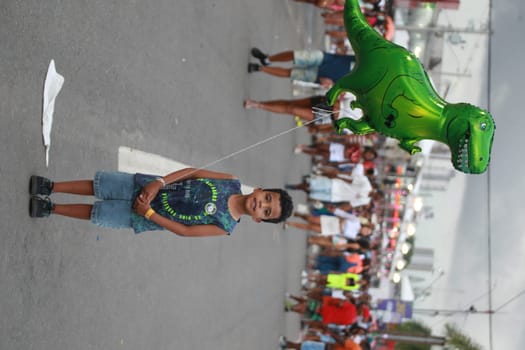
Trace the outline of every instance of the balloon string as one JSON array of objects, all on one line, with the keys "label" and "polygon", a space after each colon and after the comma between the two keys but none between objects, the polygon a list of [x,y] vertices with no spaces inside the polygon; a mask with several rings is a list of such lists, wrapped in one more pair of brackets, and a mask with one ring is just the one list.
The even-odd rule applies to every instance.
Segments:
[{"label": "balloon string", "polygon": [[[225,160],[263,144],[273,140],[284,135],[292,132],[300,128],[308,125],[324,118],[335,113],[334,111],[328,111],[324,109],[316,107],[311,107],[315,114],[317,112],[321,112],[324,114],[313,119],[313,120],[306,122],[299,126],[297,126],[279,133],[236,151],[229,154],[209,163],[199,167],[195,169],[191,172],[184,176],[189,176],[197,172],[197,171],[205,169],[217,164]],[[173,182],[177,182],[181,177],[179,177],[175,179],[174,178]]]}]

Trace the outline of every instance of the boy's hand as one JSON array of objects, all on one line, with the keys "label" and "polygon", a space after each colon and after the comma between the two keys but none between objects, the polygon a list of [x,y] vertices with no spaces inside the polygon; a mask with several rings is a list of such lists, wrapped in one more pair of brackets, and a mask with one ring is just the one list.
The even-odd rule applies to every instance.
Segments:
[{"label": "boy's hand", "polygon": [[148,204],[157,196],[158,192],[163,186],[163,185],[160,181],[154,180],[156,181],[152,181],[142,188],[141,192],[137,198],[142,200]]},{"label": "boy's hand", "polygon": [[142,194],[139,194],[139,195],[133,205],[133,208],[136,213],[141,216],[144,216],[146,213],[151,207],[149,202],[147,203],[141,198]]}]

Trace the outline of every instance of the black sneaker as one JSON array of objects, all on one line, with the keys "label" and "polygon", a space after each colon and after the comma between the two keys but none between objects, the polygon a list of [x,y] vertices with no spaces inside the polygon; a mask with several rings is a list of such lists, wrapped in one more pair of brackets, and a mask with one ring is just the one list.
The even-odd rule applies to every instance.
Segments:
[{"label": "black sneaker", "polygon": [[260,63],[265,66],[269,65],[270,63],[268,59],[268,55],[263,53],[260,49],[254,47],[254,48],[251,49],[251,55],[256,58],[259,59]]},{"label": "black sneaker", "polygon": [[29,191],[31,195],[43,195],[47,196],[51,194],[53,187],[54,183],[49,179],[44,177],[33,175],[30,178],[30,184]]},{"label": "black sneaker", "polygon": [[248,66],[248,73],[250,73],[255,72],[260,70],[260,65],[255,63],[249,63]]},{"label": "black sneaker", "polygon": [[48,217],[51,213],[54,207],[54,205],[49,198],[42,198],[35,196],[30,198],[29,213],[30,217]]}]

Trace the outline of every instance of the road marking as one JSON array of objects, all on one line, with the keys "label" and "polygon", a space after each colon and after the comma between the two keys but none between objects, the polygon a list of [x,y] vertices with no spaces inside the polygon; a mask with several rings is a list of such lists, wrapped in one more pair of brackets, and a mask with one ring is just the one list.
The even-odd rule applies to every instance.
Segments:
[{"label": "road marking", "polygon": [[[153,174],[163,175],[192,166],[155,154],[124,146],[119,146],[118,153],[118,170],[123,172]],[[245,194],[251,193],[254,189],[253,186],[242,184],[241,190]]]}]

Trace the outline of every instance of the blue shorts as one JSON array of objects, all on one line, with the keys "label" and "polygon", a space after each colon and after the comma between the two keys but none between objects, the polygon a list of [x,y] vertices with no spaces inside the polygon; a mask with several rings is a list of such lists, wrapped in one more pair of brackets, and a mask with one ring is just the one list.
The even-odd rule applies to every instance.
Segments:
[{"label": "blue shorts", "polygon": [[313,341],[303,341],[301,345],[301,350],[324,350],[325,348],[325,344],[321,342]]},{"label": "blue shorts", "polygon": [[94,193],[95,197],[102,200],[94,203],[91,215],[91,222],[99,226],[107,228],[132,228],[131,223],[131,216],[133,212],[132,206],[134,199],[134,174],[130,174],[121,172],[107,172],[99,171],[95,174],[94,181]]},{"label": "blue shorts", "polygon": [[311,176],[309,182],[309,197],[312,199],[321,201],[326,202],[331,202],[332,196],[332,179],[322,176]]},{"label": "blue shorts", "polygon": [[318,75],[319,67],[323,61],[324,53],[319,50],[295,50],[294,53],[294,60],[293,67],[290,74],[290,78],[293,80],[298,80],[308,82],[316,82],[318,79]]},{"label": "blue shorts", "polygon": [[322,334],[318,337],[320,337],[320,341],[326,344],[327,343],[333,344],[335,343],[335,339],[333,337],[323,334]]}]

